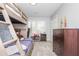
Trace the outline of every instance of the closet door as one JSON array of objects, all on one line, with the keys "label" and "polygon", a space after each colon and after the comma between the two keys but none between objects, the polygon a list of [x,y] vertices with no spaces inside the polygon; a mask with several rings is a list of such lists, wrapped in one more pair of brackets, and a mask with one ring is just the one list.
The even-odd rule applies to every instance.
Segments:
[{"label": "closet door", "polygon": [[64,55],[69,56],[77,56],[77,29],[64,29]]}]

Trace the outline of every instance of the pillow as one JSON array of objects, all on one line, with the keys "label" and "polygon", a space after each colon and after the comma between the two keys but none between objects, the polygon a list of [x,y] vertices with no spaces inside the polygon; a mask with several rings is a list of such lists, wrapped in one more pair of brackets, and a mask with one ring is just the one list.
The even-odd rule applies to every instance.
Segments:
[{"label": "pillow", "polygon": [[22,40],[24,40],[24,38],[19,39]]},{"label": "pillow", "polygon": [[21,45],[23,49],[24,50],[28,48],[28,47],[23,44],[21,44]]}]

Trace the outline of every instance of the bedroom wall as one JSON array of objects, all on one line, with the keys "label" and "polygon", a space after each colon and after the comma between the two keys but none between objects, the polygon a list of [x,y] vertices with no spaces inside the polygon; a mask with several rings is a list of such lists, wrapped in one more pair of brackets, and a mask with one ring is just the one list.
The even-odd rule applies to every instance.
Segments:
[{"label": "bedroom wall", "polygon": [[[51,18],[51,33],[52,31],[51,35],[51,39],[53,35],[52,32],[53,34],[53,29],[61,28],[61,23],[60,23],[62,18],[63,21],[65,16],[66,17],[67,23],[67,28],[79,28],[79,11],[78,13],[79,9],[79,3],[64,3],[66,4],[62,4],[62,5],[55,13]],[[62,25],[63,25],[63,24],[62,23]]]},{"label": "bedroom wall", "polygon": [[[67,27],[69,28],[73,27],[71,28],[79,28],[79,21],[78,23],[79,17],[79,11],[78,13],[79,9],[79,3],[65,3],[67,4],[63,4],[62,6],[55,14],[52,18],[53,22],[54,21],[54,17],[61,17],[64,21],[63,17],[66,17],[67,23]],[[56,23],[55,21],[54,25]]]},{"label": "bedroom wall", "polygon": [[30,25],[32,29],[32,32],[45,33],[47,34],[47,41],[51,41],[50,36],[50,17],[30,17],[28,18],[28,22],[30,22],[32,24]]}]

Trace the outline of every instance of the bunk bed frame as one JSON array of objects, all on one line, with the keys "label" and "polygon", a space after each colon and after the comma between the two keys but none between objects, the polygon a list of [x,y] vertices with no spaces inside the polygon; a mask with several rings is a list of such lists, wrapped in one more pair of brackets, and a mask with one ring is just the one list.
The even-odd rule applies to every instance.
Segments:
[{"label": "bunk bed frame", "polygon": [[[17,20],[23,23],[23,24],[26,24],[26,21],[24,19],[26,19],[27,17],[24,16],[24,14],[22,14],[23,12],[21,12],[21,17],[18,17],[15,13],[12,12],[10,13],[10,11],[9,12],[7,11],[8,10],[7,8],[6,5],[8,5],[8,4],[0,4],[0,10],[2,13],[5,19],[5,22],[4,21],[0,21],[0,25],[9,25],[7,26],[9,28],[9,30],[12,36],[12,39],[8,41],[5,42],[2,42],[2,40],[0,36],[0,52],[2,52],[2,53],[0,53],[0,55],[8,55],[8,53],[6,52],[6,47],[8,47],[8,45],[11,45],[11,43],[16,45],[16,47],[17,48],[20,55],[23,55],[23,56],[27,54],[28,55],[27,53],[25,54],[25,51],[23,50],[23,46],[21,45],[21,42],[16,34],[15,30],[15,31],[12,23],[10,17],[9,17],[9,14],[10,16],[15,15],[13,18],[15,17],[16,18],[15,16],[17,16]],[[31,48],[29,50],[31,50],[33,48],[33,45],[32,45],[32,40],[27,40],[27,41],[29,41],[29,44],[30,44]],[[23,40],[22,42],[25,42],[26,40]],[[28,45],[26,43],[25,44],[23,43],[22,44],[24,44],[24,45]],[[20,11],[19,11],[20,12]],[[23,16],[22,16],[23,15]],[[28,42],[27,42],[28,43]]]}]

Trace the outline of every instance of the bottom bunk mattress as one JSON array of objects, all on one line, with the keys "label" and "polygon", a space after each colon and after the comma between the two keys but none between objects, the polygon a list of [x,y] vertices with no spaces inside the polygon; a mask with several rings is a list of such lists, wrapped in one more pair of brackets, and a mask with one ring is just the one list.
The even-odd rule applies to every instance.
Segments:
[{"label": "bottom bunk mattress", "polygon": [[32,49],[33,47],[33,42],[31,38],[28,38],[20,41],[21,45],[25,45],[26,46],[28,51],[25,51],[25,53],[27,56]]},{"label": "bottom bunk mattress", "polygon": [[24,39],[25,40],[21,40],[20,43],[28,47],[28,48],[34,43],[30,40]]}]

